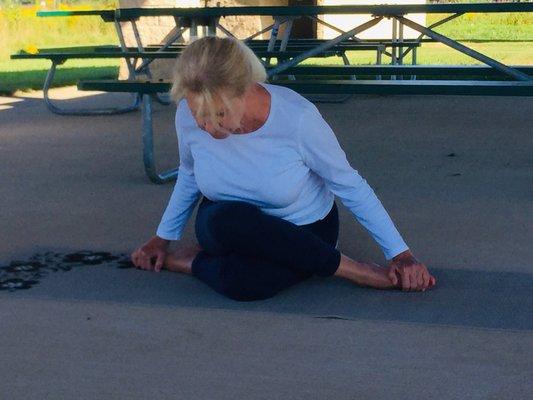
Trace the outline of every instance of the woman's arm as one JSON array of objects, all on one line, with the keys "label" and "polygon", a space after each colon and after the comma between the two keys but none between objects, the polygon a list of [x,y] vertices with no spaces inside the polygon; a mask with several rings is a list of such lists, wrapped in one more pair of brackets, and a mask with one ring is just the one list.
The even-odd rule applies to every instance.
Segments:
[{"label": "woman's arm", "polygon": [[397,255],[409,249],[380,201],[365,179],[361,177],[357,171],[351,167],[334,133],[329,125],[323,118],[316,107],[311,102],[302,110],[299,129],[297,133],[299,140],[300,152],[306,165],[317,174],[322,177],[326,185],[343,203],[372,236],[381,248],[386,259],[390,260]]},{"label": "woman's arm", "polygon": [[157,236],[163,239],[170,240],[178,240],[181,238],[184,228],[192,213],[199,199],[201,194],[198,188],[194,174],[194,162],[190,148],[182,128],[179,123],[179,108],[177,109],[175,122],[178,140],[179,154],[179,168],[176,182],[168,204],[164,212],[156,232]]},{"label": "woman's arm", "polygon": [[309,103],[302,113],[298,131],[300,151],[307,166],[324,179],[326,185],[343,203],[352,213],[359,222],[370,232],[374,239],[380,246],[387,260],[388,268],[387,274],[393,285],[401,287],[403,291],[424,290],[435,285],[437,281],[429,272],[426,266],[418,261],[411,252],[394,225],[390,217],[368,183],[350,165],[332,130],[313,104]]},{"label": "woman's arm", "polygon": [[178,123],[177,112],[176,119],[176,129],[178,137],[179,155],[180,163],[176,182],[168,204],[157,229],[156,235],[141,246],[132,253],[131,258],[135,266],[147,270],[154,270],[158,273],[163,266],[166,257],[168,245],[171,240],[180,240],[183,230],[200,196],[200,192],[197,186],[193,168],[194,164],[190,148],[183,135],[182,130]]}]

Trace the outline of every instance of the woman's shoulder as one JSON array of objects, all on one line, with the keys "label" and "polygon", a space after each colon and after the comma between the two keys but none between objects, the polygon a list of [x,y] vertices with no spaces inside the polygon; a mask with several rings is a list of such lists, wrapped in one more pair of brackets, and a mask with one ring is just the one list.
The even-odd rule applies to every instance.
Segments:
[{"label": "woman's shoulder", "polygon": [[191,125],[195,126],[195,121],[191,111],[185,98],[181,98],[177,104],[175,118],[176,125],[187,126]]},{"label": "woman's shoulder", "polygon": [[177,114],[182,113],[184,113],[187,109],[188,111],[188,106],[187,102],[185,98],[183,98],[179,100],[177,104],[177,108],[176,110]]},{"label": "woman's shoulder", "polygon": [[276,96],[277,101],[283,104],[284,108],[290,108],[294,107],[300,110],[303,108],[311,108],[315,107],[313,103],[297,92],[289,88],[284,86],[267,83],[263,83],[272,94]]}]

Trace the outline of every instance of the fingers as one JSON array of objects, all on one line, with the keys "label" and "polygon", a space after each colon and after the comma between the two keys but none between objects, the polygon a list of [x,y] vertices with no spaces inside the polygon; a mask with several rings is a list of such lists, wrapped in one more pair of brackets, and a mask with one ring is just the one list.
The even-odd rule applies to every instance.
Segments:
[{"label": "fingers", "polygon": [[404,270],[403,274],[401,274],[402,284],[402,290],[405,291],[409,291],[410,289],[411,282],[410,281],[411,272],[405,269]]},{"label": "fingers", "polygon": [[436,278],[431,275],[424,264],[417,262],[409,265],[390,263],[389,266],[388,276],[392,284],[403,291],[424,291],[431,288],[436,285]]},{"label": "fingers", "polygon": [[166,253],[158,253],[156,262],[154,268],[155,271],[158,272],[162,269],[166,255]]},{"label": "fingers", "polygon": [[140,268],[145,270],[149,270],[153,269],[151,259],[148,255],[147,253],[140,249],[138,249],[132,254],[131,258],[134,265],[138,268]]},{"label": "fingers", "polygon": [[428,272],[425,268],[422,274],[422,290],[425,291],[430,285],[430,277],[429,270]]},{"label": "fingers", "polygon": [[397,271],[398,270],[394,267],[390,267],[388,272],[388,276],[394,286],[397,286],[399,281]]},{"label": "fingers", "polygon": [[156,249],[146,248],[146,246],[142,246],[136,250],[131,254],[131,259],[135,267],[145,270],[153,270],[159,273],[163,267],[166,256],[166,251],[162,249]]},{"label": "fingers", "polygon": [[408,274],[409,280],[408,278],[409,285],[408,290],[411,291],[418,291],[418,275],[416,270],[410,270],[410,272]]},{"label": "fingers", "polygon": [[132,254],[131,259],[136,268],[140,268],[141,266],[141,258],[140,249],[138,249],[133,253]]},{"label": "fingers", "polygon": [[427,268],[424,264],[421,264],[422,268],[423,268],[421,272],[422,273],[423,283],[421,290],[424,291],[431,288],[431,287],[435,286],[436,282],[436,278],[432,276],[429,272]]},{"label": "fingers", "polygon": [[422,264],[417,264],[415,265],[406,267],[399,269],[399,271],[401,278],[401,285],[403,291],[424,291],[429,288],[435,285],[436,281],[435,278],[430,275],[426,267]]},{"label": "fingers", "polygon": [[139,267],[142,269],[146,270],[150,270],[151,268],[151,264],[150,259],[147,254],[143,251],[141,250],[139,253],[138,260],[139,258]]},{"label": "fingers", "polygon": [[151,257],[147,254],[145,253],[142,257],[142,261],[141,265],[143,269],[148,270],[148,271],[153,269],[153,266]]}]

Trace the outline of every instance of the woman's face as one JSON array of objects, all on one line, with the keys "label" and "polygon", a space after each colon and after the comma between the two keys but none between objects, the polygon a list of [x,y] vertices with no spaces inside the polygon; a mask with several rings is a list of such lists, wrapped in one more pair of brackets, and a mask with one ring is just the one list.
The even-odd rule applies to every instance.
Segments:
[{"label": "woman's face", "polygon": [[230,109],[219,97],[215,96],[215,101],[216,113],[220,127],[219,129],[213,124],[208,115],[200,115],[198,112],[198,98],[193,94],[189,93],[185,96],[188,104],[199,127],[210,134],[214,139],[222,139],[227,137],[232,134],[241,130],[241,124],[245,111],[245,107],[244,96],[240,97],[232,97],[226,91],[224,93],[229,101]]}]

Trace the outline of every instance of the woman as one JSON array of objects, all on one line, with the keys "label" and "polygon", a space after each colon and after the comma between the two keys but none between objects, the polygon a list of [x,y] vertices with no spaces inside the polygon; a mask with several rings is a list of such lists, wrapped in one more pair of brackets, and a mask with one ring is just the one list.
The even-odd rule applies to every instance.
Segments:
[{"label": "woman", "polygon": [[[265,69],[249,48],[236,39],[207,37],[192,42],[177,60],[172,95],[178,104],[175,123],[178,137],[180,165],[176,184],[155,236],[132,253],[132,261],[139,268],[158,271],[162,268],[195,276],[220,293],[235,300],[251,300],[264,299],[311,276],[339,276],[360,285],[382,289],[401,288],[407,291],[423,291],[435,285],[436,281],[410,251],[370,186],[349,164],[333,132],[312,103],[288,88],[264,83],[266,76]],[[380,245],[388,262],[388,268],[355,261],[336,250],[339,225],[335,194]],[[168,252],[169,241],[180,240],[185,225],[203,194],[197,213],[195,228],[199,245]]]}]

